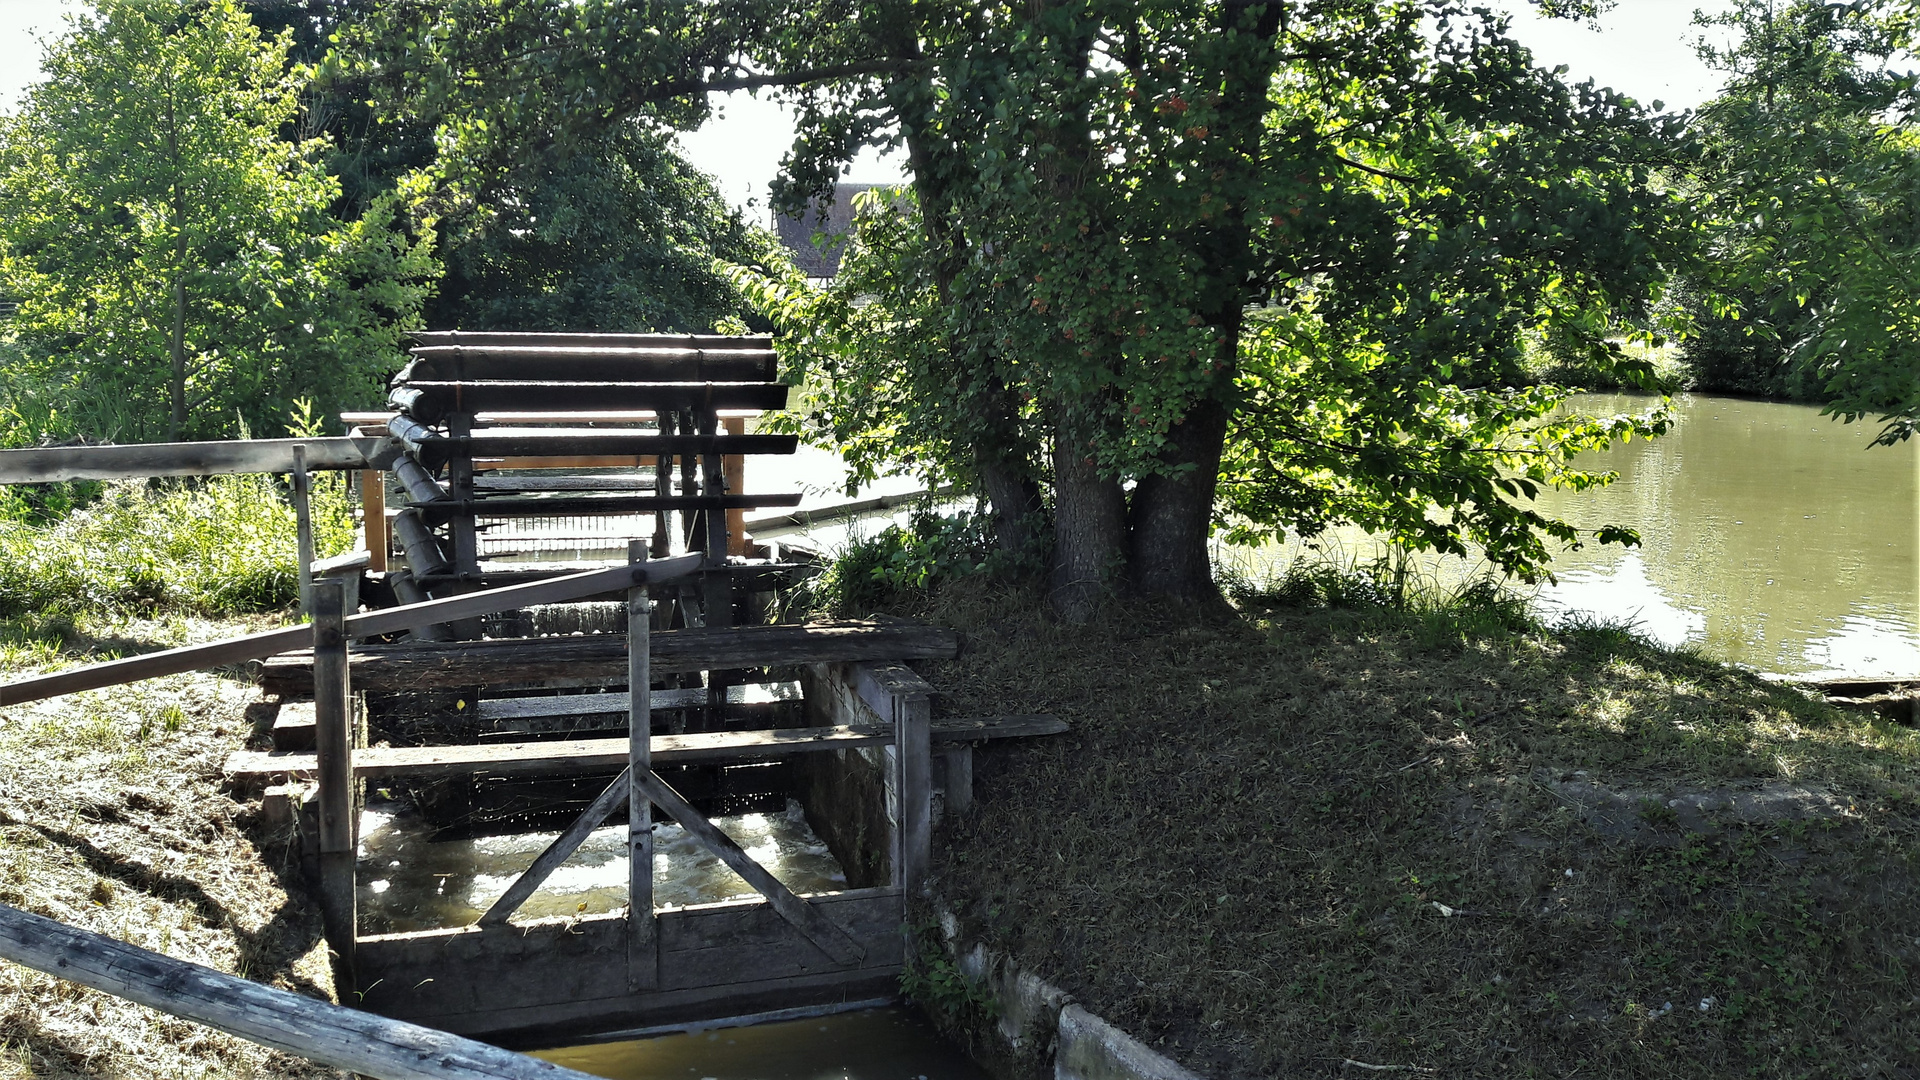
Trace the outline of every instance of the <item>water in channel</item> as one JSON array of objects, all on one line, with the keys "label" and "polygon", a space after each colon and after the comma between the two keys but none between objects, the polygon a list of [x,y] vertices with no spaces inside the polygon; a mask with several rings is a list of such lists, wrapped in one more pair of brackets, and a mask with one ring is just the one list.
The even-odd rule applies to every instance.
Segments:
[{"label": "water in channel", "polygon": [[[1688,394],[1671,399],[1676,423],[1667,435],[1650,441],[1636,440],[1578,460],[1579,467],[1618,472],[1613,485],[1584,492],[1546,490],[1539,495],[1538,509],[1587,530],[1616,523],[1637,529],[1643,541],[1637,549],[1593,544],[1556,552],[1552,568],[1558,580],[1535,594],[1537,608],[1553,619],[1582,614],[1631,623],[1665,645],[1696,644],[1712,657],[1765,672],[1806,677],[1920,676],[1920,440],[1893,447],[1868,446],[1880,427],[1870,421],[1843,425],[1811,406]],[[1381,546],[1357,529],[1322,537],[1320,546],[1338,560],[1360,564],[1377,556]],[[1657,398],[1589,393],[1575,398],[1572,407],[1596,415],[1642,412],[1658,404]],[[1311,555],[1295,540],[1240,560],[1257,575]],[[1485,569],[1454,560],[1422,568],[1443,581]]]},{"label": "water in channel", "polygon": [[989,1074],[941,1037],[923,1017],[905,1007],[891,1007],[756,1025],[589,1044],[536,1052],[536,1057],[611,1080],[987,1080]]}]

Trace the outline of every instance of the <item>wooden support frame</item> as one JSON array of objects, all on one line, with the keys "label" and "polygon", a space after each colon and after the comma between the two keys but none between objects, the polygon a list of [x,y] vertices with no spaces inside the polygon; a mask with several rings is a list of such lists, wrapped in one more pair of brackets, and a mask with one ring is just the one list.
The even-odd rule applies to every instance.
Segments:
[{"label": "wooden support frame", "polygon": [[357,936],[356,887],[357,811],[352,763],[353,724],[351,690],[344,611],[344,588],[336,579],[313,582],[313,639],[315,679],[315,739],[318,779],[319,896],[327,940],[344,985],[354,985],[354,958]]},{"label": "wooden support frame", "polygon": [[907,897],[924,896],[930,859],[932,814],[931,737],[931,685],[903,663],[889,662],[850,665],[848,671],[853,690],[864,703],[893,727],[890,811],[893,823],[892,860],[895,886]]},{"label": "wooden support frame", "polygon": [[[653,904],[653,863],[652,806],[642,786],[633,782],[636,777],[651,777],[651,676],[650,663],[652,607],[644,579],[629,591],[627,602],[628,630],[628,765],[626,770],[628,805],[627,841],[629,862],[629,942],[628,989],[633,991],[652,989],[658,986],[659,972],[658,927]],[[629,541],[629,565],[644,568],[648,557],[648,541],[636,539]]]}]

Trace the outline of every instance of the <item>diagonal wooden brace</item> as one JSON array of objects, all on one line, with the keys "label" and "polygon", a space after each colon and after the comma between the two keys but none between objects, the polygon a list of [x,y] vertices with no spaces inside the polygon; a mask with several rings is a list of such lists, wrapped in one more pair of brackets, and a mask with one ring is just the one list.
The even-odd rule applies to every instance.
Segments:
[{"label": "diagonal wooden brace", "polygon": [[483,926],[504,924],[549,877],[627,797],[630,770],[626,770],[602,792],[580,816],[536,858],[532,864],[476,922]]},{"label": "diagonal wooden brace", "polygon": [[722,860],[767,900],[776,913],[799,931],[837,963],[850,966],[865,957],[864,949],[840,927],[780,882],[652,771],[637,773],[637,783],[649,800],[672,817],[705,847]]}]

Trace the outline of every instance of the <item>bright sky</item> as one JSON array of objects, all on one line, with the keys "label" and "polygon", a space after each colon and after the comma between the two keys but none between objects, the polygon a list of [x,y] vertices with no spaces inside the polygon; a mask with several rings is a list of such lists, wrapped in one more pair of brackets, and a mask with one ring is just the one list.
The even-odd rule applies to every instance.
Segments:
[{"label": "bright sky", "polygon": [[[1622,0],[1594,26],[1536,17],[1525,0],[1495,0],[1495,5],[1515,13],[1514,35],[1534,50],[1537,62],[1547,66],[1568,65],[1571,80],[1593,79],[1645,102],[1660,100],[1670,109],[1691,108],[1713,95],[1718,83],[1694,55],[1692,44],[1699,32],[1689,25],[1695,7],[1717,10],[1727,6],[1726,0]],[[701,130],[682,136],[682,143],[693,163],[716,178],[724,194],[738,206],[754,202],[753,217],[765,221],[766,188],[793,136],[788,114],[770,101],[738,93],[726,97],[721,116]],[[41,52],[34,36],[57,32],[74,0],[0,0],[0,105],[10,109],[36,74]],[[857,161],[847,179],[854,182],[890,182],[901,178],[901,164],[869,154]]]}]

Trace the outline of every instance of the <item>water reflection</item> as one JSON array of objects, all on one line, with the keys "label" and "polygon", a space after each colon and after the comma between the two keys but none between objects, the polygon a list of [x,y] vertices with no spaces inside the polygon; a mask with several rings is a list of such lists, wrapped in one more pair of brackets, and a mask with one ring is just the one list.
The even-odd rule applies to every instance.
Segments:
[{"label": "water reflection", "polygon": [[[1695,643],[1711,656],[1764,671],[1805,676],[1891,676],[1920,674],[1920,445],[1868,448],[1878,426],[1832,422],[1810,406],[1681,394],[1672,401],[1678,423],[1666,437],[1618,446],[1580,461],[1581,466],[1619,472],[1615,484],[1588,492],[1542,491],[1539,509],[1587,530],[1618,523],[1640,531],[1641,548],[1595,545],[1557,552],[1553,567],[1559,583],[1540,588],[1535,602],[1550,617],[1584,613],[1630,622],[1667,645]],[[1357,529],[1323,536],[1320,549],[1341,564],[1358,564],[1379,556],[1381,546]],[[1631,395],[1580,395],[1574,406],[1596,414],[1643,411],[1656,401]],[[1249,560],[1256,576],[1315,555],[1296,541],[1264,550]],[[1446,584],[1485,569],[1459,560],[1427,561],[1422,571]]]},{"label": "water reflection", "polygon": [[883,1008],[801,1020],[538,1051],[535,1057],[611,1080],[988,1080],[988,1073],[938,1036],[926,1019],[905,1008]]},{"label": "water reflection", "polygon": [[[371,800],[362,815],[358,904],[362,934],[406,932],[470,924],[503,893],[557,835],[555,831],[433,842],[434,828],[404,803]],[[811,831],[797,802],[789,800],[786,813],[721,816],[711,820],[796,893],[845,889],[844,874],[824,843]],[[620,910],[627,902],[628,863],[625,826],[597,829],[521,908],[518,919],[605,913]],[[655,825],[654,902],[660,908],[751,898],[758,894],[675,823]]]}]

